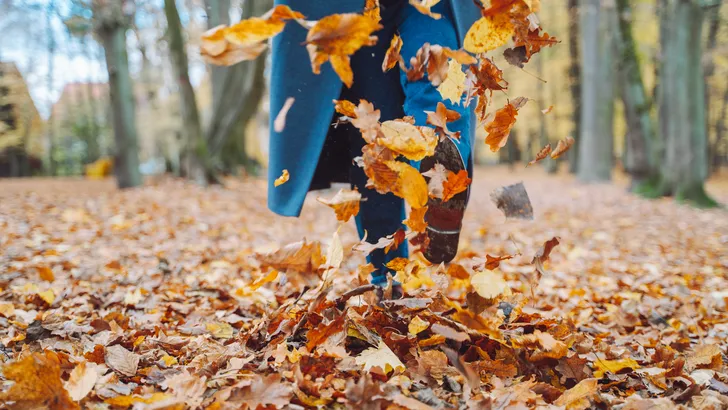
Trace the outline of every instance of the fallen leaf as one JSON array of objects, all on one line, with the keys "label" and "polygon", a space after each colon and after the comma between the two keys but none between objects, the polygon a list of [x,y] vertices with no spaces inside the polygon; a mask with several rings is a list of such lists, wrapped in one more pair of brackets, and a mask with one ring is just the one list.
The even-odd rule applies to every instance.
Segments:
[{"label": "fallen leaf", "polygon": [[257,280],[249,285],[250,290],[256,290],[265,284],[273,282],[278,276],[279,272],[274,269],[265,276]]},{"label": "fallen leaf", "polygon": [[358,356],[356,357],[355,361],[358,365],[363,366],[365,371],[372,371],[372,369],[377,368],[385,374],[387,374],[392,371],[405,371],[405,366],[401,361],[383,341],[380,341],[378,346],[376,348],[372,347],[365,350]]},{"label": "fallen leaf", "polygon": [[594,376],[598,379],[602,378],[607,372],[614,374],[616,374],[626,369],[630,369],[634,370],[640,368],[639,364],[634,360],[630,358],[624,358],[626,359],[610,360],[605,360],[599,359],[594,362],[596,368],[594,372]]},{"label": "fallen leaf", "polygon": [[55,279],[52,269],[47,266],[44,265],[40,266],[36,266],[36,270],[37,270],[41,279],[48,282],[53,282]]},{"label": "fallen leaf", "polygon": [[567,391],[553,403],[558,406],[563,406],[568,410],[581,410],[590,408],[590,399],[598,394],[598,379],[594,378],[583,380]]},{"label": "fallen leaf", "polygon": [[276,251],[264,253],[255,254],[256,259],[258,259],[264,267],[271,267],[278,270],[285,271],[290,270],[305,273],[316,271],[323,262],[323,256],[321,252],[321,247],[319,242],[308,242],[306,240],[298,242],[291,243]]},{"label": "fallen leaf", "polygon": [[460,342],[464,342],[471,340],[467,333],[457,331],[448,326],[445,326],[438,323],[433,323],[430,327],[433,333],[441,335],[448,339],[453,340]]},{"label": "fallen leaf", "polygon": [[140,358],[140,356],[129,351],[120,345],[112,345],[114,346],[107,347],[105,353],[105,362],[108,367],[122,375],[131,377],[136,375]]},{"label": "fallen leaf", "polygon": [[2,372],[6,380],[13,381],[8,390],[0,392],[0,403],[15,402],[9,409],[39,409],[43,408],[53,410],[79,409],[63,386],[59,358],[55,353],[48,352],[44,353],[32,353],[17,361],[5,364],[2,368]]},{"label": "fallen leaf", "polygon": [[419,316],[415,316],[408,325],[408,332],[411,334],[416,335],[420,333],[430,327],[430,323],[424,320]]},{"label": "fallen leaf", "polygon": [[274,182],[274,186],[277,187],[285,183],[289,180],[290,176],[288,171],[287,169],[283,169],[281,176],[277,178]]},{"label": "fallen leaf", "polygon": [[361,195],[356,188],[354,190],[341,188],[331,199],[327,199],[319,197],[316,200],[334,209],[338,221],[347,222],[352,216],[356,216],[359,212],[360,207]]},{"label": "fallen leaf", "polygon": [[99,373],[97,369],[98,365],[97,364],[83,361],[76,365],[71,372],[68,380],[65,384],[65,388],[68,392],[71,399],[75,401],[80,401],[90,393],[99,377]]},{"label": "fallen leaf", "polygon": [[544,243],[544,244],[535,255],[531,263],[535,266],[540,275],[545,275],[545,270],[543,267],[543,263],[548,260],[551,252],[560,242],[558,237],[553,237]]},{"label": "fallen leaf", "polygon": [[692,353],[688,354],[686,360],[686,368],[689,372],[698,368],[720,369],[723,363],[721,350],[718,345],[709,345],[700,345],[695,348]]},{"label": "fallen leaf", "polygon": [[285,102],[283,106],[277,115],[274,121],[274,130],[277,132],[281,132],[285,129],[286,119],[288,112],[295,101],[295,97],[288,97]]},{"label": "fallen leaf", "polygon": [[214,337],[220,339],[229,339],[233,337],[233,329],[231,325],[227,323],[221,322],[215,322],[211,323],[207,323],[205,326],[207,331]]}]

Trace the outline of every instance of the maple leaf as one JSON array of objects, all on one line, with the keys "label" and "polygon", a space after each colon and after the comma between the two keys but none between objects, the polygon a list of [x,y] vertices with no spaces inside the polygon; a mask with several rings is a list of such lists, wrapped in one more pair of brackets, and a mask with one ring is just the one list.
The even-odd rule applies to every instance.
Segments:
[{"label": "maple leaf", "polygon": [[291,270],[303,273],[315,272],[323,262],[320,243],[316,241],[310,242],[304,240],[299,242],[291,243],[276,251],[264,253],[259,253],[255,254],[256,259],[260,261],[263,266],[268,266],[281,271]]},{"label": "maple leaf", "polygon": [[266,41],[281,32],[286,24],[286,20],[305,18],[302,14],[294,11],[285,5],[278,5],[263,16],[249,18],[231,26],[222,25],[211,29],[203,33],[200,46],[201,55],[208,63],[227,66],[246,60],[256,59],[266,48]]},{"label": "maple leaf", "polygon": [[466,75],[463,71],[462,65],[453,59],[450,59],[448,65],[447,78],[439,85],[437,89],[443,99],[449,99],[452,103],[460,105],[463,95],[466,91]]},{"label": "maple leaf", "polygon": [[316,22],[308,32],[306,39],[306,45],[311,61],[313,72],[319,75],[321,65],[329,60],[333,69],[345,84],[350,88],[353,83],[353,72],[350,65],[350,56],[362,47],[375,45],[378,37],[370,35],[383,27],[377,20],[369,16],[351,13],[329,15]]},{"label": "maple leaf", "polygon": [[420,161],[426,157],[434,155],[435,147],[437,146],[438,140],[434,130],[428,127],[422,127],[413,125],[406,121],[398,120],[392,120],[383,122],[380,129],[382,134],[377,138],[376,143],[389,149],[393,152],[411,160]]},{"label": "maple leaf", "polygon": [[283,169],[280,177],[277,178],[274,182],[274,186],[277,187],[285,183],[290,179],[290,175],[287,169]]},{"label": "maple leaf", "polygon": [[14,382],[6,392],[0,391],[0,402],[12,409],[46,408],[52,410],[63,410],[80,408],[71,398],[63,386],[59,358],[53,351],[43,353],[33,353],[28,355],[21,360],[5,364],[2,368],[2,372],[6,380],[10,380]]},{"label": "maple leaf", "polygon": [[564,139],[559,141],[556,148],[552,151],[551,155],[552,159],[558,158],[564,153],[568,151],[575,142],[574,138],[569,136]]},{"label": "maple leaf", "polygon": [[407,219],[402,222],[414,232],[425,232],[426,228],[428,225],[424,218],[428,208],[426,206],[419,208],[413,208],[411,209]]},{"label": "maple leaf", "polygon": [[280,132],[284,130],[286,122],[286,118],[289,111],[296,99],[292,97],[288,97],[285,102],[283,106],[277,115],[274,121],[274,129],[276,132]]},{"label": "maple leaf", "polygon": [[585,379],[581,381],[576,385],[567,391],[554,402],[557,406],[563,406],[569,410],[581,410],[590,408],[590,399],[598,394],[599,390],[598,385],[598,379],[594,378],[590,379]]},{"label": "maple leaf", "polygon": [[396,66],[402,59],[400,52],[403,44],[401,37],[395,34],[391,41],[390,45],[386,52],[382,65],[382,71],[384,72],[388,71]]},{"label": "maple leaf", "polygon": [[503,77],[503,72],[495,65],[491,59],[487,58],[481,58],[477,66],[472,64],[469,68],[469,71],[475,76],[475,85],[483,91],[487,90],[494,91],[498,91],[507,89],[508,83]]},{"label": "maple leaf", "polygon": [[411,5],[418,11],[423,14],[431,17],[438,20],[442,17],[441,14],[432,12],[430,9],[440,2],[440,0],[409,0],[410,5]]},{"label": "maple leaf", "polygon": [[318,201],[334,209],[337,219],[342,222],[347,222],[352,216],[356,216],[359,212],[361,198],[361,195],[356,188],[353,190],[341,188],[331,199],[328,199],[317,197]]},{"label": "maple leaf", "polygon": [[456,139],[460,139],[460,132],[452,132],[448,130],[447,123],[455,121],[460,118],[460,114],[456,111],[447,109],[447,107],[442,102],[438,102],[436,111],[424,111],[427,115],[426,123],[435,126],[435,131],[443,138],[449,136]]},{"label": "maple leaf", "polygon": [[392,371],[405,371],[405,366],[389,347],[384,342],[380,340],[379,344],[376,348],[372,347],[365,350],[358,356],[356,357],[355,362],[359,365],[363,366],[366,371],[382,372],[384,375]]},{"label": "maple leaf", "polygon": [[548,144],[542,148],[537,154],[534,160],[530,161],[527,165],[527,167],[536,163],[548,157],[551,152],[552,149],[550,144]]},{"label": "maple leaf", "polygon": [[514,101],[513,103],[509,102],[502,108],[496,111],[495,116],[491,122],[485,125],[485,129],[488,134],[485,141],[492,152],[498,152],[507,142],[511,129],[515,123],[518,112],[519,104],[522,100]]},{"label": "maple leaf", "polygon": [[496,256],[492,256],[486,253],[486,257],[485,268],[489,270],[493,270],[499,267],[501,261],[502,261],[514,258],[513,257],[512,255]]},{"label": "maple leaf", "polygon": [[526,36],[517,36],[514,43],[516,47],[524,47],[525,57],[525,62],[528,62],[532,56],[540,51],[543,47],[550,47],[559,42],[555,37],[550,36],[544,31],[541,35],[540,28],[536,29],[529,29]]},{"label": "maple leaf", "polygon": [[442,201],[446,202],[453,198],[456,195],[467,190],[472,180],[468,176],[468,171],[463,169],[456,173],[449,171],[447,179],[442,183],[443,193]]}]

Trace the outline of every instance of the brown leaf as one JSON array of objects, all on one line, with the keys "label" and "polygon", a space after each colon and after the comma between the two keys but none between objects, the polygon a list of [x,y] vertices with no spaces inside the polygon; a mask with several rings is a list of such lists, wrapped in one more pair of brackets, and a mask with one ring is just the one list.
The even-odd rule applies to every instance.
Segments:
[{"label": "brown leaf", "polygon": [[460,132],[452,132],[448,130],[447,123],[455,121],[460,118],[460,114],[456,111],[447,109],[445,105],[441,102],[438,102],[437,107],[435,112],[429,111],[425,111],[427,115],[426,123],[435,126],[435,131],[442,137],[449,136],[456,139],[460,139]]},{"label": "brown leaf", "polygon": [[590,374],[587,367],[588,359],[583,359],[577,354],[573,354],[570,356],[560,359],[559,363],[555,368],[561,375],[561,382],[565,384],[568,379],[574,379],[577,383],[587,378]]},{"label": "brown leaf", "polygon": [[496,256],[492,256],[488,254],[486,254],[486,259],[485,268],[489,270],[493,270],[499,267],[501,261],[502,261],[514,258],[513,257],[512,255]]},{"label": "brown leaf", "polygon": [[415,232],[425,232],[426,228],[428,225],[424,218],[428,208],[426,206],[419,208],[412,208],[407,219],[402,222],[412,231]]},{"label": "brown leaf", "polygon": [[[48,352],[44,353],[33,353],[28,355],[21,360],[5,364],[2,368],[2,372],[6,380],[10,380],[14,382],[6,392],[0,391],[0,403],[7,404],[9,409],[39,409],[43,408],[53,410],[79,409],[78,405],[71,398],[63,386],[59,358],[55,353]],[[9,406],[9,402],[15,403]]]},{"label": "brown leaf", "polygon": [[264,267],[271,267],[278,270],[284,271],[291,270],[303,273],[315,272],[323,262],[320,243],[316,241],[312,242],[304,241],[289,244],[276,251],[254,255],[258,259]]},{"label": "brown leaf", "polygon": [[317,197],[318,201],[334,209],[337,219],[342,222],[346,222],[353,216],[357,215],[360,207],[361,195],[356,188],[353,190],[341,188],[336,195],[330,199],[328,199]]},{"label": "brown leaf", "polygon": [[377,37],[370,34],[382,28],[378,21],[369,16],[351,13],[329,15],[317,21],[307,34],[306,43],[312,65],[313,72],[319,75],[321,65],[326,61],[330,61],[334,69],[347,87],[351,87],[353,83],[353,73],[350,66],[349,57],[362,47],[376,44]]},{"label": "brown leaf", "polygon": [[575,386],[567,391],[553,403],[559,406],[563,406],[568,410],[580,410],[590,408],[590,399],[598,394],[598,379],[593,378],[591,379],[585,379],[581,381]]},{"label": "brown leaf", "polygon": [[548,144],[542,148],[537,154],[534,160],[530,161],[527,165],[527,167],[536,163],[544,159],[549,156],[549,154],[551,151],[551,146],[552,145]]},{"label": "brown leaf", "polygon": [[551,152],[551,156],[554,160],[559,157],[564,153],[568,151],[575,142],[574,138],[569,136],[564,139],[559,141],[556,148]]},{"label": "brown leaf", "polygon": [[290,404],[293,391],[291,386],[281,382],[281,375],[274,373],[267,376],[254,378],[251,384],[242,388],[238,393],[231,397],[231,401],[247,405],[247,409],[270,408],[280,409]]},{"label": "brown leaf", "polygon": [[486,124],[485,129],[488,134],[485,141],[492,152],[496,152],[506,144],[512,127],[515,123],[518,110],[513,104],[507,103],[504,108],[497,110],[493,119],[490,123]]},{"label": "brown leaf", "polygon": [[499,188],[493,191],[490,196],[495,205],[502,211],[507,218],[533,220],[533,209],[527,192],[522,182]]},{"label": "brown leaf", "polygon": [[430,327],[432,332],[443,336],[450,340],[454,340],[460,342],[469,341],[470,339],[467,333],[457,331],[448,326],[444,326],[438,323],[433,323]]},{"label": "brown leaf", "polygon": [[390,45],[386,52],[382,65],[382,71],[385,72],[395,67],[398,63],[402,61],[402,58],[400,54],[403,43],[402,38],[395,34],[391,41]]},{"label": "brown leaf", "polygon": [[125,376],[136,376],[138,365],[140,360],[140,356],[129,351],[120,345],[114,345],[106,348],[105,357],[105,362],[108,367]]}]

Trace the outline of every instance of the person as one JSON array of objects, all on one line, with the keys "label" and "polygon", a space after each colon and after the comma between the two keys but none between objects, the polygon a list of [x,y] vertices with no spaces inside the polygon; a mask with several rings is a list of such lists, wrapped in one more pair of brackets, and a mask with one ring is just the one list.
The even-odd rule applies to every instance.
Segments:
[{"label": "person", "polygon": [[[355,217],[358,234],[372,243],[399,230],[405,217],[405,202],[391,193],[382,195],[366,187],[367,178],[362,169],[354,164],[353,158],[359,156],[365,143],[359,131],[348,123],[340,124],[332,100],[337,99],[358,103],[361,98],[370,101],[381,113],[380,122],[408,116],[414,117],[416,125],[426,125],[426,111],[435,111],[439,101],[460,114],[460,119],[448,124],[448,129],[462,133],[459,140],[448,138],[437,144],[434,157],[425,158],[417,165],[423,174],[438,162],[454,173],[465,168],[472,174],[472,158],[471,151],[474,129],[472,109],[445,100],[426,77],[419,81],[409,82],[404,72],[396,68],[383,73],[381,65],[391,40],[396,32],[404,42],[400,53],[407,63],[426,42],[458,50],[470,25],[482,15],[472,0],[443,0],[431,9],[442,16],[439,20],[423,14],[405,0],[380,0],[381,30],[374,33],[378,38],[376,45],[362,48],[350,57],[355,80],[351,88],[346,88],[327,62],[318,75],[312,73],[305,47],[306,31],[300,25],[290,24],[273,40],[272,49],[270,111],[272,120],[289,96],[296,99],[287,115],[287,126],[280,132],[270,131],[268,207],[278,215],[299,217],[307,191],[329,188],[332,182],[348,182],[362,194],[359,214]],[[432,263],[449,262],[455,255],[468,194],[467,190],[446,202],[430,198],[425,218],[429,225],[426,232],[429,240],[423,255]],[[304,15],[307,20],[315,20],[334,13],[363,12],[365,0],[277,0],[275,4],[285,4]],[[382,285],[387,283],[387,262],[397,257],[408,257],[407,243],[387,253],[380,249],[369,254],[367,259],[376,269],[372,274],[372,283]],[[289,171],[290,178],[287,183],[274,188],[273,182],[285,168]]]}]

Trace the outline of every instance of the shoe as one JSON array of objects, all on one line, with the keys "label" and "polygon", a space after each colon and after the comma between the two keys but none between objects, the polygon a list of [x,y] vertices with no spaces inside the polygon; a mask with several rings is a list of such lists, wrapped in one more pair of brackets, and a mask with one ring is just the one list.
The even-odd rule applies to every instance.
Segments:
[{"label": "shoe", "polygon": [[[428,208],[425,215],[425,220],[428,224],[426,232],[429,241],[423,252],[424,257],[433,264],[447,263],[454,259],[457,253],[460,233],[462,226],[462,222],[467,203],[469,188],[455,196],[445,202],[438,198],[428,198]],[[455,143],[448,137],[440,141],[435,150],[435,154],[422,160],[420,164],[420,172],[424,174],[431,169],[438,163],[443,165],[447,170],[457,173],[466,168],[463,159]],[[429,184],[429,177],[424,178]]]}]

